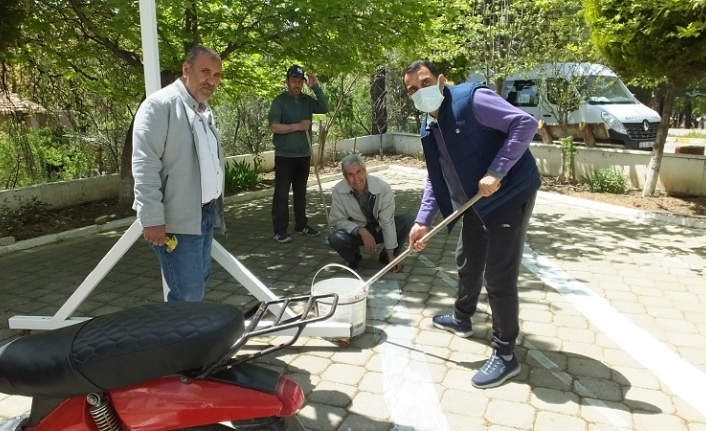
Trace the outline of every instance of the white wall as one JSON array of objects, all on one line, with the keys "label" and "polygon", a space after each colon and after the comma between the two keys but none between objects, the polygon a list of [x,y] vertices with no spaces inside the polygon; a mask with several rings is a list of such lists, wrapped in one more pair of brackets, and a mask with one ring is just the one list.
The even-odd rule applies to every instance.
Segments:
[{"label": "white wall", "polygon": [[120,174],[113,175],[35,185],[21,188],[0,191],[0,203],[7,202],[8,209],[18,209],[20,202],[28,202],[34,197],[41,201],[50,205],[55,209],[73,206],[91,202],[114,198],[119,195]]},{"label": "white wall", "polygon": [[[119,193],[119,174],[108,176],[45,184],[10,190],[0,191],[0,205],[5,199],[9,208],[17,208],[18,200],[28,201],[34,196],[56,208],[67,207],[89,202],[115,198]],[[587,176],[599,169],[608,168],[618,169],[627,175],[633,188],[643,188],[647,166],[651,156],[651,152],[578,147],[576,158],[577,177]],[[664,154],[657,189],[675,193],[706,196],[706,156],[679,154]],[[337,151],[352,152],[355,145],[356,151],[365,154],[379,154],[381,146],[385,153],[404,154],[417,157],[422,151],[419,135],[412,134],[389,133],[391,134],[366,136],[328,144],[327,152]],[[560,147],[556,145],[533,143],[531,149],[542,175],[558,176],[560,162]],[[261,153],[263,160],[262,168],[266,171],[272,171],[274,167],[274,151]],[[246,160],[252,164],[253,155],[228,156],[227,163],[240,160]]]},{"label": "white wall", "polygon": [[[618,170],[626,175],[632,188],[639,189],[643,187],[647,172],[647,166],[651,158],[651,152],[627,150],[589,148],[579,147],[575,157],[577,178],[588,176],[600,169],[610,168]],[[657,189],[673,193],[696,195],[706,195],[706,156],[679,154],[664,154],[663,156]],[[540,172],[544,175],[557,176],[559,172],[561,152],[558,145],[533,143],[531,150],[537,161]]]}]

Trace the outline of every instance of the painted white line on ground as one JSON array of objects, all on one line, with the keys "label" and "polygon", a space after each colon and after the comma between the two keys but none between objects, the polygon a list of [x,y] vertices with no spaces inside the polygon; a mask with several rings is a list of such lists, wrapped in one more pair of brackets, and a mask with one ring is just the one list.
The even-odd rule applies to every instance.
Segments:
[{"label": "painted white line on ground", "polygon": [[523,264],[546,284],[561,294],[593,324],[609,337],[621,348],[652,373],[678,396],[688,403],[702,415],[706,417],[706,375],[696,367],[687,362],[646,331],[618,312],[605,300],[588,287],[571,277],[550,259],[539,255],[526,245],[523,258]]},{"label": "painted white line on ground", "polygon": [[[380,337],[379,352],[380,350],[383,379],[383,395],[387,406],[391,414],[391,420],[394,425],[391,431],[451,431],[441,407],[427,364],[423,348],[414,342],[415,334],[408,325],[397,325],[391,324],[385,328],[385,334],[376,331],[375,336]],[[376,322],[376,326],[390,317],[403,319],[410,314],[403,301],[397,281],[393,280],[380,280],[372,287],[368,299],[368,306],[373,318]]]},{"label": "painted white line on ground", "polygon": [[[618,415],[601,400],[596,398],[596,395],[578,381],[575,381],[573,386],[582,394],[586,394],[590,397],[584,398],[585,402],[598,410],[598,412],[611,422],[617,431],[628,431],[632,429],[630,421],[626,420]],[[528,355],[532,356],[543,366],[548,370],[557,378],[571,388],[573,378],[567,373],[563,371],[552,361],[527,340],[525,339],[522,344],[528,348]]]},{"label": "painted white line on ground", "polygon": [[[579,382],[575,382],[573,386],[577,388],[582,394],[587,395],[586,402],[596,408],[600,414],[610,421],[614,428],[619,431],[629,431],[631,424],[613,412],[611,408],[609,407],[587,388]],[[528,354],[535,358],[543,367],[549,371],[559,380],[568,386],[572,388],[572,376],[562,370],[551,360],[534,346],[525,339],[522,344],[528,349]],[[457,287],[457,282],[450,277],[423,255],[419,255],[418,258],[425,266],[437,269],[437,273],[450,287]],[[490,315],[490,311],[488,305],[484,303],[478,303],[478,310]]]}]

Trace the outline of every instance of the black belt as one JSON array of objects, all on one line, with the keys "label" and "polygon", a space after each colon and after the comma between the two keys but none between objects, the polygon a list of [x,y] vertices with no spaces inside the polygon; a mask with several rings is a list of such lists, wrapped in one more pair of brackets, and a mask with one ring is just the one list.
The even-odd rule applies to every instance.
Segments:
[{"label": "black belt", "polygon": [[202,204],[202,209],[209,209],[210,206],[215,203],[215,200],[212,200],[206,203]]}]

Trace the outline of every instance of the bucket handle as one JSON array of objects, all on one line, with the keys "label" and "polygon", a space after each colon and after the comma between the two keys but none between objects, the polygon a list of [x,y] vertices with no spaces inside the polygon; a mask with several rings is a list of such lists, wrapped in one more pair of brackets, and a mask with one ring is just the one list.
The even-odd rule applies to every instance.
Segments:
[{"label": "bucket handle", "polygon": [[321,271],[327,268],[332,267],[336,267],[344,269],[354,275],[361,283],[361,289],[355,291],[352,295],[357,299],[358,295],[366,292],[365,283],[361,277],[354,271],[350,268],[346,266],[340,264],[334,263],[330,263],[325,265],[316,272],[312,280],[312,291],[313,291],[316,278]]}]

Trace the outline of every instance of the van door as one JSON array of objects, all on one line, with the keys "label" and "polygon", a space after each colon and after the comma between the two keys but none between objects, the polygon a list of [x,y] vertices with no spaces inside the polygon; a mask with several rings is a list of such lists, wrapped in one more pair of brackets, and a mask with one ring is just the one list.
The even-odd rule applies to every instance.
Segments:
[{"label": "van door", "polygon": [[518,107],[531,115],[537,120],[541,120],[540,113],[538,88],[534,80],[528,79],[519,79],[507,78],[503,96],[511,105]]}]

